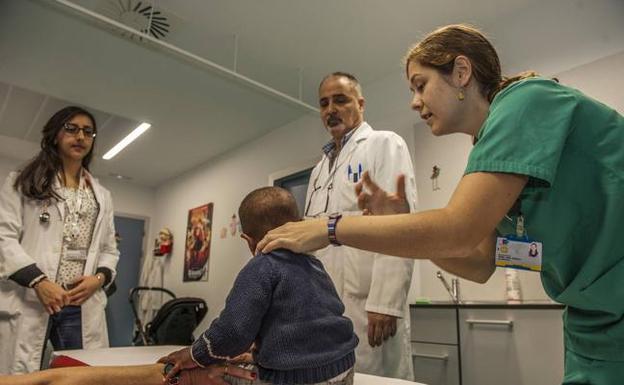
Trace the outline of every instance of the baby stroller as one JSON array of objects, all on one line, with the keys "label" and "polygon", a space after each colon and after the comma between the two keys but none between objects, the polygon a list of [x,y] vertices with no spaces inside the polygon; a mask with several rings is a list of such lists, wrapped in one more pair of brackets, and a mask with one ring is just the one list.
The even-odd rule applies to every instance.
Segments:
[{"label": "baby stroller", "polygon": [[[135,325],[137,329],[133,341],[134,346],[153,345],[189,345],[193,343],[194,339],[192,334],[195,329],[204,318],[208,309],[205,301],[201,298],[189,297],[176,298],[175,294],[169,290],[163,288],[139,286],[130,290],[129,300],[135,319]],[[139,293],[146,291],[156,291],[164,293],[173,298],[163,304],[151,321],[143,325],[138,315],[137,306],[139,306]]]}]

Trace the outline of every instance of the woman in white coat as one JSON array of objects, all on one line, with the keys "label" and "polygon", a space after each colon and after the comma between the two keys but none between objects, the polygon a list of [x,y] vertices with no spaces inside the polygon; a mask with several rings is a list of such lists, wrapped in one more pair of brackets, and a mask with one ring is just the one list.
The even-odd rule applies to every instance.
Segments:
[{"label": "woman in white coat", "polygon": [[40,153],[19,172],[10,174],[0,193],[0,338],[2,349],[0,353],[0,373],[23,373],[40,369],[43,352],[48,335],[55,350],[83,348],[89,349],[108,347],[108,339],[105,316],[106,297],[102,288],[111,283],[115,276],[118,257],[114,236],[113,211],[110,194],[87,171],[92,157],[96,131],[95,120],[89,112],[81,108],[69,106],[55,113],[43,128]]}]

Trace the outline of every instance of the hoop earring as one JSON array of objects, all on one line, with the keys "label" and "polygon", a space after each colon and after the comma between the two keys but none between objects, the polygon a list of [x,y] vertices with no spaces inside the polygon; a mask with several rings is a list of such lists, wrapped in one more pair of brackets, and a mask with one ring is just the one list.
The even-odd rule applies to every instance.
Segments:
[{"label": "hoop earring", "polygon": [[464,88],[460,88],[457,95],[458,100],[463,101],[465,99],[465,95],[463,89]]}]

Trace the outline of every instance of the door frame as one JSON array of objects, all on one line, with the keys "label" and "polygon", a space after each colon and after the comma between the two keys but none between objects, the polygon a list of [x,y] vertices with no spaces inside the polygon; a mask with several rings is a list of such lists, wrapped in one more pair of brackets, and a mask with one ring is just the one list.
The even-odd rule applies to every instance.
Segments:
[{"label": "door frame", "polygon": [[268,186],[274,186],[274,182],[279,179],[301,172],[311,168],[315,167],[320,160],[319,156],[300,162],[293,166],[269,174],[268,179]]},{"label": "door frame", "polygon": [[150,250],[148,241],[151,229],[151,222],[149,217],[142,215],[132,214],[121,211],[114,211],[114,217],[120,217],[132,219],[143,220],[144,222],[144,230],[142,246],[142,252],[140,257],[140,261],[139,282],[141,277],[146,254]]}]

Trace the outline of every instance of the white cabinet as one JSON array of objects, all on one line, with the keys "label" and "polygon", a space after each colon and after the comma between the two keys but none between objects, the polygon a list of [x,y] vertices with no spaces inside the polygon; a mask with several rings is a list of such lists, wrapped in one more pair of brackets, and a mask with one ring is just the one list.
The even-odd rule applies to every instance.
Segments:
[{"label": "white cabinet", "polygon": [[459,319],[462,378],[463,385],[544,385],[561,384],[563,376],[563,338],[562,309],[541,309],[517,308],[511,307],[495,309],[481,308],[459,308]]},{"label": "white cabinet", "polygon": [[412,357],[414,369],[415,381],[430,385],[460,385],[460,372],[457,326],[457,308],[453,306],[439,307],[426,307],[411,308],[411,323]]},{"label": "white cabinet", "polygon": [[411,341],[416,342],[437,343],[453,345],[457,345],[459,341],[457,333],[458,332],[457,321],[457,308],[454,306],[445,306],[431,305],[427,307],[421,306],[415,306],[411,307]]},{"label": "white cabinet", "polygon": [[415,379],[418,382],[430,385],[438,384],[443,385],[460,385],[458,345],[454,345],[423,343],[416,343],[412,342],[412,355]]},{"label": "white cabinet", "polygon": [[549,305],[463,304],[458,306],[445,304],[441,305],[411,305],[411,338],[415,380],[430,385],[547,385],[560,384],[563,377],[563,344],[562,305]]}]

